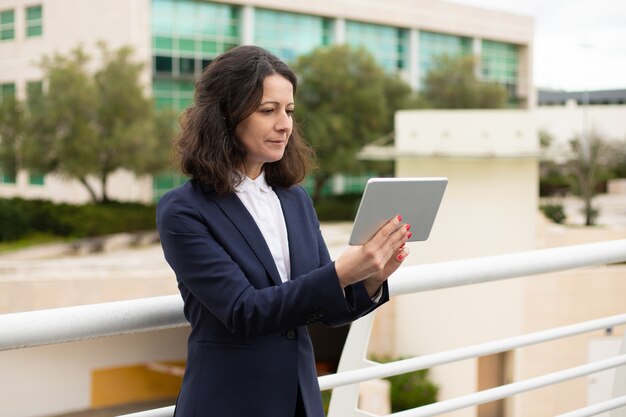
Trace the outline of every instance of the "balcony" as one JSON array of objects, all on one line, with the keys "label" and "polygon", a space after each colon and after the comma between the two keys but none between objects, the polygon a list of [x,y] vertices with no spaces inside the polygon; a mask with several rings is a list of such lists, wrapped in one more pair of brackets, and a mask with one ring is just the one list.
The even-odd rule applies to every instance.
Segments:
[{"label": "balcony", "polygon": [[[330,417],[370,416],[374,414],[359,409],[359,384],[367,381],[408,372],[506,352],[515,352],[534,346],[568,339],[590,333],[623,328],[626,323],[626,312],[618,314],[448,349],[385,364],[376,364],[365,359],[375,316],[369,315],[354,323],[350,328],[337,373],[320,377],[319,382],[322,390],[333,390],[329,413]],[[34,349],[39,346],[93,339],[98,343],[106,342],[105,336],[116,336],[183,328],[187,325],[182,313],[182,302],[178,295],[0,315],[0,351],[10,351]],[[525,277],[532,280],[546,279],[552,273],[597,265],[607,265],[626,261],[626,239],[576,245],[404,267],[398,271],[390,282],[392,298],[427,292],[431,295],[441,290],[468,287],[482,288],[489,283],[512,281]],[[613,369],[614,379],[610,398],[591,405],[580,406],[581,398],[572,398],[559,406],[565,410],[558,417],[591,416],[611,410],[611,417],[626,416],[626,341],[622,340],[619,354],[603,359],[581,363],[541,375],[508,381],[498,386],[442,400],[434,404],[386,415],[392,417],[451,415],[458,410],[468,410],[471,416],[481,404],[505,401],[506,416],[522,416],[516,407],[515,399],[527,392]],[[173,406],[127,415],[125,417],[172,417]],[[410,318],[400,317],[404,329],[410,329]],[[36,369],[25,369],[30,378],[37,378]],[[623,278],[625,270],[620,264],[618,273]],[[568,275],[560,278],[566,280],[576,275]],[[49,380],[45,384],[54,385],[55,381]],[[485,323],[475,323],[477,329]],[[2,390],[8,393],[8,386]]]}]

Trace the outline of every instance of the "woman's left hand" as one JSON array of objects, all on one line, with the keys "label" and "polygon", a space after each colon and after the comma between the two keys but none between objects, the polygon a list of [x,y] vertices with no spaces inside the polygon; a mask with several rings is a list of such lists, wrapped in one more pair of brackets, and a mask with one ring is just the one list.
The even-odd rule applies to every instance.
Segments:
[{"label": "woman's left hand", "polygon": [[403,245],[396,256],[391,256],[381,271],[364,280],[365,287],[370,297],[374,296],[381,286],[388,278],[392,274],[398,269],[409,254],[409,249]]}]

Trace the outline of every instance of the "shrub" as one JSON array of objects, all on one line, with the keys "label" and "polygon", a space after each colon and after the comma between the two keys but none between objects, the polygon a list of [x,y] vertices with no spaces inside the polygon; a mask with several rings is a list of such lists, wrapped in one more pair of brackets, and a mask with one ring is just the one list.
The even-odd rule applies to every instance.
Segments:
[{"label": "shrub", "polygon": [[10,200],[0,200],[0,241],[7,241],[19,239],[28,228],[28,219],[25,213],[19,209],[16,205],[12,204]]},{"label": "shrub", "polygon": [[112,203],[96,205],[92,204],[81,205],[57,204],[44,200],[27,200],[15,198],[0,200],[0,241],[12,241],[29,235],[41,233],[63,237],[86,237],[116,233],[155,229],[155,209],[153,205],[145,205],[133,203]]},{"label": "shrub", "polygon": [[[437,396],[440,388],[430,380],[428,375],[429,369],[423,369],[386,378],[391,383],[391,391],[390,395],[392,412],[397,412],[414,408],[437,402]],[[406,358],[400,357],[393,359],[387,357],[372,359],[376,361],[384,363],[404,359]]]},{"label": "shrub", "polygon": [[541,210],[546,217],[556,223],[561,224],[566,220],[566,215],[562,204],[545,204],[540,206]]},{"label": "shrub", "polygon": [[315,206],[318,217],[321,221],[351,221],[355,218],[359,203],[361,198],[361,194],[346,194],[344,195],[323,197]]}]

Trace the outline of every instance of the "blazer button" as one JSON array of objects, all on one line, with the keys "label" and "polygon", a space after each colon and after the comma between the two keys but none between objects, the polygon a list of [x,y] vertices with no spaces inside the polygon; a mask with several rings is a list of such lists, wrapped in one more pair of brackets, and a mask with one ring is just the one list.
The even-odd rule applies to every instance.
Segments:
[{"label": "blazer button", "polygon": [[290,330],[286,332],[286,337],[288,340],[292,340],[295,339],[296,334],[294,330]]}]

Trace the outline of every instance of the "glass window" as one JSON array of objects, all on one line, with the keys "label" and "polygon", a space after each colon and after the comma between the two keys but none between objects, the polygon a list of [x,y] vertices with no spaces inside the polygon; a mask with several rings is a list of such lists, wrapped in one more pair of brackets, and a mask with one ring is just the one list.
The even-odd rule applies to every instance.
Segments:
[{"label": "glass window", "polygon": [[[154,52],[153,71],[160,79],[167,74],[174,79],[186,79],[199,76],[205,65],[216,56],[240,44],[240,7],[195,0],[152,0],[151,4],[152,26],[152,43]],[[175,98],[173,102],[175,107],[184,102],[186,106],[189,102],[188,98],[183,99]],[[167,100],[163,98],[156,103],[166,106]]]},{"label": "glass window", "polygon": [[29,173],[29,184],[32,185],[43,186],[45,182],[45,177],[42,175],[33,173]]},{"label": "glass window", "polygon": [[179,71],[180,75],[189,75],[193,76],[194,74],[195,60],[190,58],[180,58],[179,61]]},{"label": "glass window", "polygon": [[331,20],[321,17],[263,9],[255,9],[255,43],[269,50],[285,61],[292,61],[299,55],[308,53],[317,47],[330,45],[332,41],[333,28]]},{"label": "glass window", "polygon": [[41,4],[36,6],[26,8],[26,37],[33,37],[42,36],[43,31],[42,8]]},{"label": "glass window", "polygon": [[5,174],[0,168],[0,184],[15,184],[16,182],[16,177],[13,175],[9,174]]},{"label": "glass window", "polygon": [[153,181],[153,194],[155,203],[159,201],[159,200],[165,193],[173,188],[183,184],[188,180],[188,177],[177,173],[164,173],[160,175],[155,175]]},{"label": "glass window", "polygon": [[173,61],[171,57],[165,56],[155,56],[155,71],[158,73],[164,72],[165,73],[169,73],[171,74],[173,70]]},{"label": "glass window", "polygon": [[486,40],[482,40],[481,73],[486,80],[505,82],[516,82],[518,71],[518,46],[510,44]]},{"label": "glass window", "polygon": [[172,56],[199,57],[212,58],[221,53],[240,43],[240,12],[238,7],[229,5],[189,0],[153,0],[151,8],[153,45],[160,51],[167,50],[171,52]]},{"label": "glass window", "polygon": [[3,100],[7,99],[10,99],[15,98],[15,84],[13,83],[2,83],[4,84],[0,84],[0,104]]},{"label": "glass window", "polygon": [[153,95],[156,107],[159,109],[183,110],[191,105],[193,101],[194,95],[195,82],[191,80],[179,80],[155,78],[153,81]]},{"label": "glass window", "polygon": [[14,10],[6,10],[4,11],[0,11],[0,41],[14,39],[15,35],[14,26]]},{"label": "glass window", "polygon": [[[462,37],[447,34],[423,31],[419,32],[419,56],[420,74],[421,82],[425,78],[428,73],[433,67],[436,57],[444,55],[452,56],[467,55],[472,55],[472,38]],[[418,83],[422,86],[422,82]]]},{"label": "glass window", "polygon": [[492,41],[483,39],[481,51],[481,75],[484,80],[497,82],[503,84],[507,90],[510,101],[514,101],[517,94],[519,57],[519,48],[517,45]]},{"label": "glass window", "polygon": [[367,23],[352,21],[346,21],[346,40],[348,44],[359,47],[363,47],[373,55],[380,66],[384,68],[387,72],[394,72],[399,71],[407,67],[408,55],[408,32],[404,29]]},{"label": "glass window", "polygon": [[27,101],[28,107],[32,109],[39,101],[41,97],[43,90],[43,85],[42,81],[27,81],[26,85]]}]

